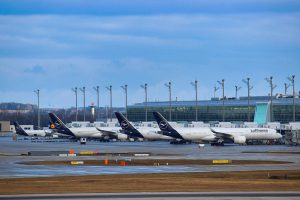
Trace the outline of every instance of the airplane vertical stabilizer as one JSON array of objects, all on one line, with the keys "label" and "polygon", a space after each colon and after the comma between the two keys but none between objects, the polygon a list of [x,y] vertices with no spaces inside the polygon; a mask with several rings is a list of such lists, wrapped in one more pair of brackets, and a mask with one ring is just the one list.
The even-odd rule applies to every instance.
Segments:
[{"label": "airplane vertical stabilizer", "polygon": [[163,134],[174,138],[183,139],[183,137],[174,129],[162,115],[158,112],[153,112],[154,117],[157,122],[159,127],[163,133]]}]

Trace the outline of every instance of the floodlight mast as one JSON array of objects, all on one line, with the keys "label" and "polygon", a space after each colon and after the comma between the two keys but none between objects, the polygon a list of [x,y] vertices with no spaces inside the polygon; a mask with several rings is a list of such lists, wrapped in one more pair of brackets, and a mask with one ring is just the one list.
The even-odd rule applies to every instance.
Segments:
[{"label": "floodlight mast", "polygon": [[112,85],[109,86],[105,88],[110,92],[110,122],[112,122]]},{"label": "floodlight mast", "polygon": [[248,96],[248,112],[247,114],[248,122],[250,122],[250,92],[253,88],[254,87],[250,85],[250,79],[248,76],[247,78],[242,80],[247,86]]},{"label": "floodlight mast", "polygon": [[38,99],[38,129],[40,129],[40,102],[39,104],[40,100],[40,90],[38,89],[34,91],[37,95]]},{"label": "floodlight mast", "polygon": [[[195,100],[196,98],[195,105],[195,121],[198,121],[198,82],[196,79],[193,83],[192,81],[191,84],[195,89]],[[177,102],[177,98],[176,96],[176,100]]]},{"label": "floodlight mast", "polygon": [[171,100],[172,102],[171,97],[171,82],[166,83],[164,85],[168,88],[169,92],[169,121],[173,120],[172,119],[172,107]]},{"label": "floodlight mast", "polygon": [[148,96],[147,91],[147,86],[148,86],[146,82],[144,85],[140,85],[140,87],[144,89],[145,93],[145,120],[147,123],[147,94]]},{"label": "floodlight mast", "polygon": [[270,93],[271,91],[270,96],[270,122],[274,121],[273,120],[273,91],[277,86],[278,85],[273,85],[273,78],[271,75],[270,78],[265,78],[265,80],[269,83],[270,87]]},{"label": "floodlight mast", "polygon": [[127,84],[123,86],[120,87],[124,90],[125,94],[125,106],[126,114],[126,118],[128,118],[128,114],[126,113],[128,113],[127,106],[127,91],[128,85]]},{"label": "floodlight mast", "polygon": [[84,122],[85,120],[85,115],[86,107],[85,100],[85,96],[86,88],[84,87],[78,89],[80,89],[80,90],[83,94],[83,104],[84,108],[83,117]]},{"label": "floodlight mast", "polygon": [[242,88],[239,86],[235,85],[235,97],[237,100],[238,96],[238,91]]},{"label": "floodlight mast", "polygon": [[216,95],[216,93],[219,89],[219,87],[214,86],[214,99]]},{"label": "floodlight mast", "polygon": [[[285,88],[284,92],[285,90],[285,95],[287,95],[287,92],[288,88],[292,85],[290,84],[284,83],[284,88]],[[288,76],[287,78],[289,78]]]},{"label": "floodlight mast", "polygon": [[76,112],[75,116],[77,122],[78,120],[78,109],[77,100],[78,88],[76,87],[74,88],[72,88],[72,90],[75,94],[75,100]]},{"label": "floodlight mast", "polygon": [[100,111],[99,104],[99,88],[101,87],[97,86],[92,88],[96,91],[97,97],[97,103],[96,116],[98,119],[99,115],[99,109]]},{"label": "floodlight mast", "polygon": [[225,115],[224,100],[225,100],[224,97],[224,84],[225,80],[223,78],[221,81],[217,81],[220,85],[222,88],[222,120],[224,123],[225,119]]},{"label": "floodlight mast", "polygon": [[290,76],[292,77],[287,77],[287,79],[291,82],[293,89],[293,122],[297,121],[296,120],[295,111],[296,113],[295,100],[295,83],[294,85],[295,79],[295,75]]}]

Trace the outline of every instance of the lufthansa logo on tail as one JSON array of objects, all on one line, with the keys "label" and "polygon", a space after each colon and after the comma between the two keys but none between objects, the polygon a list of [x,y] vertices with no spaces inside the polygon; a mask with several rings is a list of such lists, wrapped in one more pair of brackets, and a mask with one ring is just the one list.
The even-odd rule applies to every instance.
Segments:
[{"label": "lufthansa logo on tail", "polygon": [[163,121],[162,120],[159,124],[159,127],[162,129],[166,129],[167,127],[167,123]]},{"label": "lufthansa logo on tail", "polygon": [[59,122],[55,122],[55,127],[57,128],[61,128],[61,124]]},{"label": "lufthansa logo on tail", "polygon": [[121,123],[121,127],[124,128],[128,128],[129,124],[128,125],[127,121],[122,121]]},{"label": "lufthansa logo on tail", "polygon": [[52,123],[51,122],[50,128],[53,129],[55,128],[55,125]]}]

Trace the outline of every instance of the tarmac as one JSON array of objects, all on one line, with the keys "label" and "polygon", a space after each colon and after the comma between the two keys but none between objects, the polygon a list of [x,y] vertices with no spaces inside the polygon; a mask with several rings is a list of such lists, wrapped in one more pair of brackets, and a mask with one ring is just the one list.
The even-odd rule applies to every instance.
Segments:
[{"label": "tarmac", "polygon": [[[70,175],[86,175],[109,174],[155,173],[188,172],[203,172],[226,171],[240,171],[263,170],[300,170],[300,147],[281,145],[254,145],[244,146],[236,145],[214,146],[207,145],[203,148],[199,148],[197,144],[173,145],[166,141],[125,142],[106,142],[88,141],[86,145],[80,145],[79,142],[71,142],[67,140],[62,140],[54,139],[50,140],[42,139],[24,139],[20,137],[14,142],[11,137],[0,137],[0,178],[33,177],[59,176]],[[126,156],[126,153],[140,153],[142,154],[149,153],[149,156],[139,157],[133,157],[136,159],[198,159],[206,160],[219,159],[245,160],[272,160],[294,162],[289,164],[237,165],[195,166],[58,166],[28,165],[20,164],[20,162],[32,161],[55,160],[85,160],[89,159],[93,160],[97,159],[102,160],[107,159],[112,160],[125,159],[130,159],[134,156]],[[101,156],[77,156],[73,157],[47,156],[27,156],[29,151],[68,151],[73,150],[77,153],[84,151],[91,151],[101,153]],[[288,152],[286,153],[262,153],[264,152]]]}]

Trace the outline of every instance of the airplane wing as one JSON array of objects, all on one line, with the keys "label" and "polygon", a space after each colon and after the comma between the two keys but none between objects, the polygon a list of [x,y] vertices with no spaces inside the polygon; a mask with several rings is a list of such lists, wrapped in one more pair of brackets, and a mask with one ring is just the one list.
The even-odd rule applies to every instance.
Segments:
[{"label": "airplane wing", "polygon": [[214,129],[210,128],[211,130],[217,138],[224,138],[233,139],[233,135],[232,134],[216,131]]},{"label": "airplane wing", "polygon": [[117,137],[117,132],[114,131],[104,130],[98,127],[95,128],[103,134],[103,136],[110,136],[108,137],[112,138],[110,137],[115,138]]},{"label": "airplane wing", "polygon": [[215,135],[216,138],[220,140],[226,141],[230,141],[237,144],[242,144],[246,143],[247,138],[246,137],[246,136],[239,134],[224,132],[217,131],[211,128],[211,130]]}]

